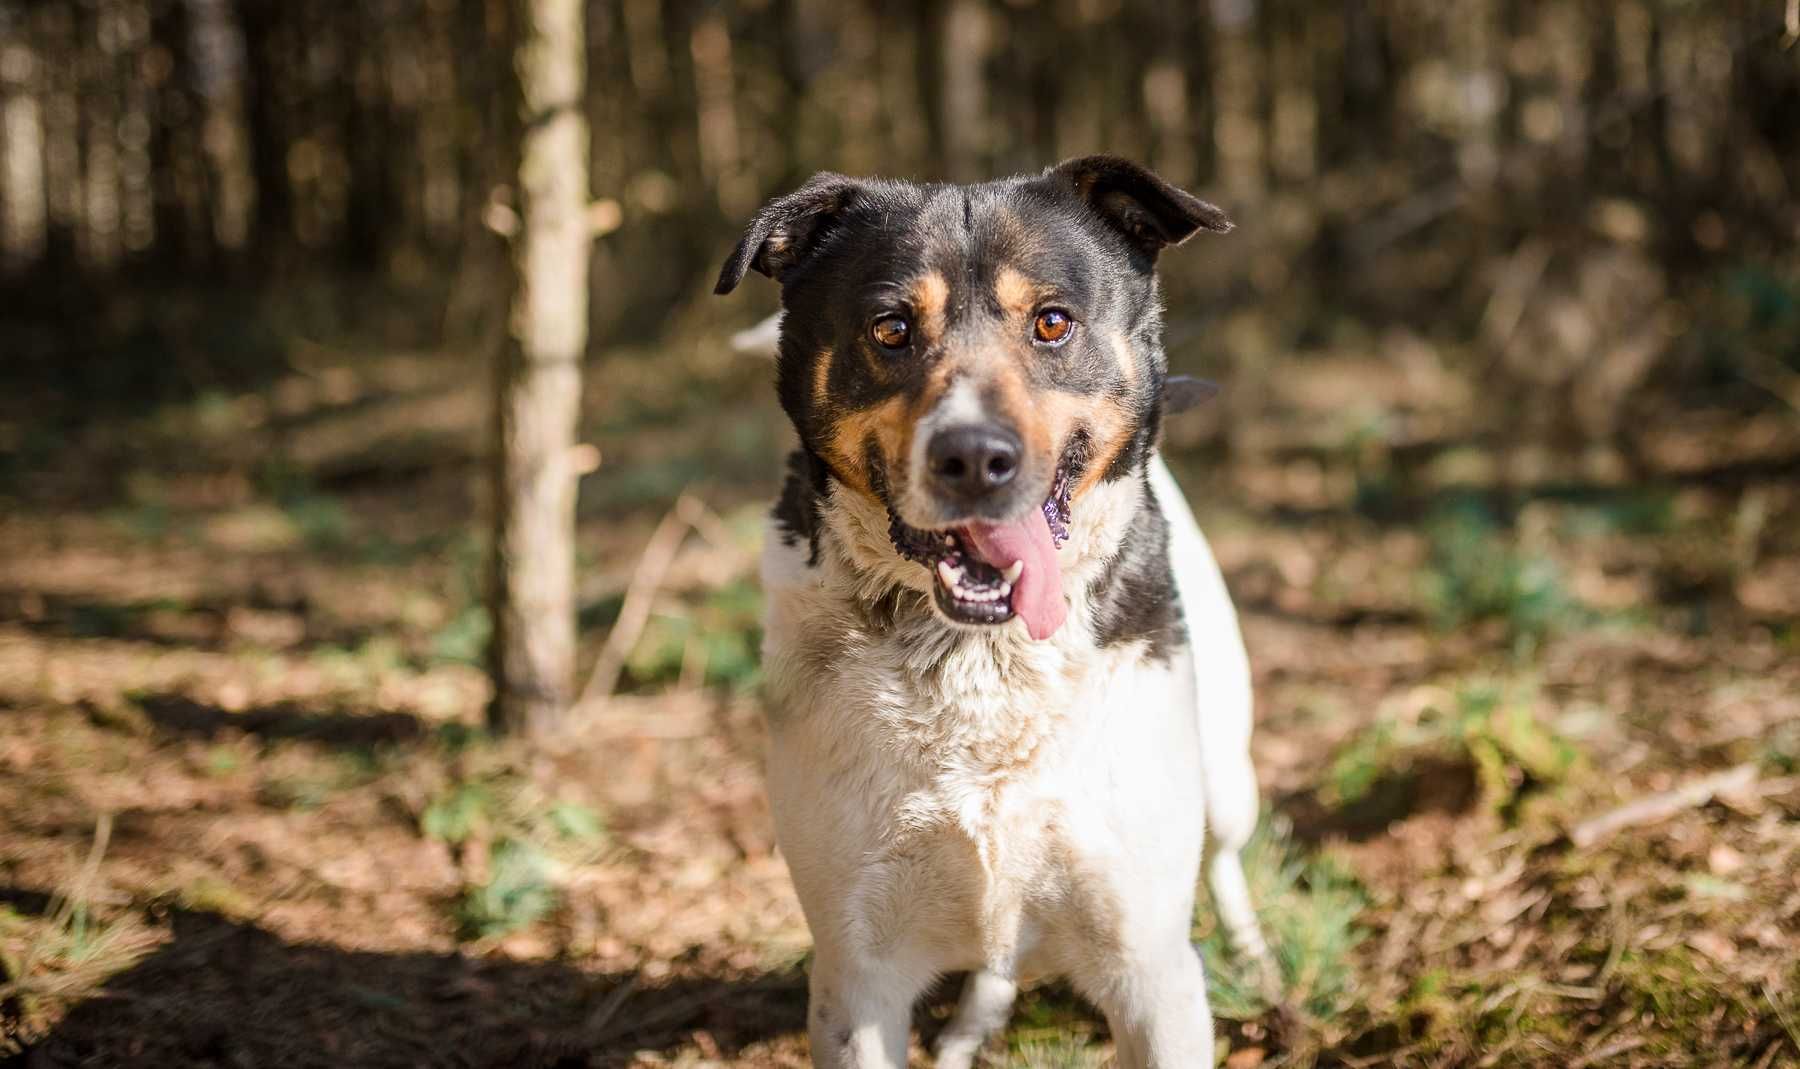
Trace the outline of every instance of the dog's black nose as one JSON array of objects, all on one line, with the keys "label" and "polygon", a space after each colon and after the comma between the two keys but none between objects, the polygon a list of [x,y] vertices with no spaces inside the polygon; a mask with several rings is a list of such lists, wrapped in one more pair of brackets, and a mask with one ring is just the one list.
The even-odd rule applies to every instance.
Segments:
[{"label": "dog's black nose", "polygon": [[969,424],[946,428],[935,433],[927,445],[927,466],[934,489],[945,495],[965,500],[974,500],[1009,483],[1017,473],[1022,445],[1017,435],[1005,427],[988,424]]}]

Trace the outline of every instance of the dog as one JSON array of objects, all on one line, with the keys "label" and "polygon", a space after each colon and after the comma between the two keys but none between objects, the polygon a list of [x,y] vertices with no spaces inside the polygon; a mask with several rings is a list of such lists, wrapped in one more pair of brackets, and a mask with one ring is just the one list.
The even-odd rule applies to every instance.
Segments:
[{"label": "dog", "polygon": [[1060,975],[1104,1012],[1124,1069],[1211,1067],[1214,1039],[1201,960],[1190,940],[1196,876],[1202,870],[1233,951],[1259,970],[1269,966],[1240,858],[1260,805],[1250,756],[1251,676],[1234,609],[1208,545],[1157,449],[1164,413],[1206,390],[1168,377],[1155,266],[1162,249],[1233,227],[1224,212],[1126,159],[1090,155],[1035,174],[964,186],[818,175],[760,209],[723,265],[715,292],[727,295],[754,269],[780,283],[780,322],[740,337],[777,346],[777,395],[798,436],[763,552],[769,795],[778,838],[815,944],[807,1017],[813,1060],[824,1069],[902,1069],[914,1001],[945,973],[969,972],[956,1013],[937,1039],[936,1065],[965,1069],[1008,1016],[1020,982]]}]

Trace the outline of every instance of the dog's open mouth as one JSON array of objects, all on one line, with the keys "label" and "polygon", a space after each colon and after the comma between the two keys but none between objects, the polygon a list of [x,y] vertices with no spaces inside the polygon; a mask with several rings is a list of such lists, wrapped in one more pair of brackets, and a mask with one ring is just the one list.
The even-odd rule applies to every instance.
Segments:
[{"label": "dog's open mouth", "polygon": [[1049,494],[1040,508],[1019,519],[1003,523],[973,523],[946,530],[926,531],[908,526],[890,509],[890,537],[899,554],[921,564],[933,573],[935,603],[950,619],[969,624],[999,624],[1020,616],[1034,640],[1047,638],[1059,628],[1066,614],[1057,551],[1068,538],[1072,482],[1071,464],[1066,462],[1056,471]]}]

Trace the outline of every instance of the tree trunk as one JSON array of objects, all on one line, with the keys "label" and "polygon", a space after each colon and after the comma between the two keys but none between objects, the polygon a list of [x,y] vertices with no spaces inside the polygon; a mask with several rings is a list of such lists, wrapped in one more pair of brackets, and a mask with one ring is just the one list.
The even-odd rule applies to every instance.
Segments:
[{"label": "tree trunk", "polygon": [[512,10],[518,132],[517,228],[512,245],[514,284],[509,335],[500,354],[496,377],[495,528],[493,533],[490,664],[495,692],[488,719],[495,730],[541,734],[559,729],[569,714],[574,666],[573,546],[576,475],[571,463],[580,393],[580,364],[586,348],[591,231],[587,221],[589,137],[584,111],[585,55],[582,0],[516,0]]},{"label": "tree trunk", "polygon": [[345,47],[338,113],[341,117],[344,156],[347,169],[342,241],[348,260],[354,270],[374,274],[386,267],[390,236],[402,227],[398,207],[391,198],[390,166],[398,139],[381,76],[382,65],[388,61],[378,24],[352,3],[338,9],[338,30]]},{"label": "tree trunk", "polygon": [[255,212],[251,246],[257,250],[256,260],[265,266],[291,250],[293,230],[293,193],[287,161],[290,144],[288,71],[283,69],[284,60],[294,54],[291,36],[278,5],[254,2],[237,5],[245,48],[247,119],[249,128],[251,166],[255,188]]},{"label": "tree trunk", "polygon": [[979,0],[951,0],[938,27],[942,83],[939,100],[944,166],[949,177],[956,181],[973,181],[982,176],[986,166],[985,151],[988,147],[988,98],[985,66],[991,42],[990,14]]},{"label": "tree trunk", "polygon": [[1214,16],[1211,3],[1195,5],[1185,20],[1186,34],[1184,49],[1189,93],[1190,135],[1195,151],[1196,183],[1208,186],[1218,180],[1217,142],[1217,104],[1218,88],[1216,78]]}]

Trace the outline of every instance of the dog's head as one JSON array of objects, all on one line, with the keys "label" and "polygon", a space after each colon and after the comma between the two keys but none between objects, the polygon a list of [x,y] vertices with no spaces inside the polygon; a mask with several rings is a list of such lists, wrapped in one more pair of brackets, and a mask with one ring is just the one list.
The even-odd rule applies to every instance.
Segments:
[{"label": "dog's head", "polygon": [[1199,232],[1231,229],[1223,212],[1130,162],[1086,156],[1037,175],[968,186],[926,185],[821,174],[759,211],[721,271],[716,292],[729,293],[752,268],[780,281],[784,308],[778,370],[779,397],[806,450],[839,486],[887,510],[893,552],[928,569],[937,610],[959,624],[994,624],[1019,616],[1036,639],[1054,633],[1066,613],[1058,554],[1073,514],[1096,485],[1136,475],[1156,441],[1167,382],[1154,266],[1159,251]]}]

